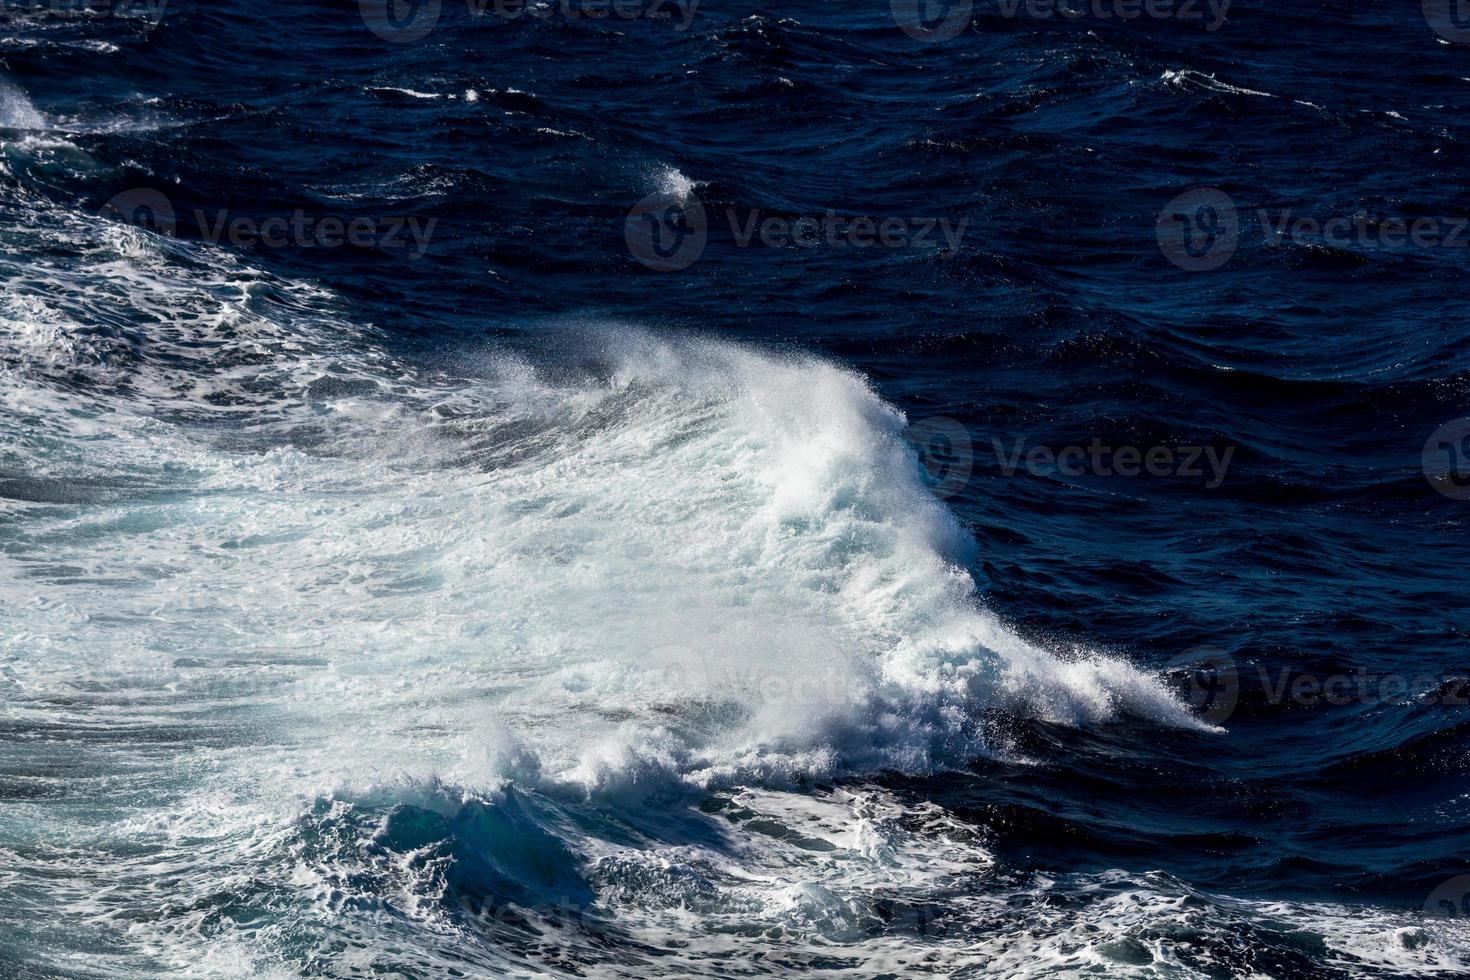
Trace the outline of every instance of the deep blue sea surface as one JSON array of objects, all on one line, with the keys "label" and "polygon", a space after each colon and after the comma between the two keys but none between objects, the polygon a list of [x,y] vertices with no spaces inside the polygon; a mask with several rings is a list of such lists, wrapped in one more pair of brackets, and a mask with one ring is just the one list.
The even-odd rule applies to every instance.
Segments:
[{"label": "deep blue sea surface", "polygon": [[1470,977],[1470,419],[1470,12],[1455,0],[1358,4],[1320,0],[889,0],[753,4],[718,0],[270,0],[3,0],[0,35],[0,977],[583,977]]}]

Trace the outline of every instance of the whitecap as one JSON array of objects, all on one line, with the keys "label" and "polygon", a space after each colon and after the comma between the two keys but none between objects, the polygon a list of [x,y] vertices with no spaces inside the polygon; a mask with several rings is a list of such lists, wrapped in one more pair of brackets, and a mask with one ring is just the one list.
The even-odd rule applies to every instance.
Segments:
[{"label": "whitecap", "polygon": [[44,116],[37,110],[23,91],[16,85],[0,78],[0,128],[41,130],[46,128],[47,124]]}]

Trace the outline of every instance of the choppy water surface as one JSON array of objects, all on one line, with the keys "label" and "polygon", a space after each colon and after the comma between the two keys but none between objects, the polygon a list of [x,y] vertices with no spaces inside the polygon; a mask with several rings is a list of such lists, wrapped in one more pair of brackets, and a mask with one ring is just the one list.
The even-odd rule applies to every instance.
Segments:
[{"label": "choppy water surface", "polygon": [[1444,3],[1377,11],[1326,2],[1199,4],[1129,20],[1101,2],[1049,17],[1024,5],[657,4],[594,6],[140,3],[15,3],[0,9],[0,967],[4,977],[307,976],[880,976],[1397,977],[1470,974],[1466,546],[1470,469],[1464,148],[1470,35]]}]

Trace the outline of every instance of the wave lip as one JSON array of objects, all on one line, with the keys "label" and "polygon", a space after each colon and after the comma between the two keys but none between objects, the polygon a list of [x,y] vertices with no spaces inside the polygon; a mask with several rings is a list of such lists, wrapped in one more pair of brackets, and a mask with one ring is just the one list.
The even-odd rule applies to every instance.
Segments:
[{"label": "wave lip", "polygon": [[23,91],[18,86],[0,77],[0,128],[36,130],[46,129],[48,124],[44,116],[37,110]]},{"label": "wave lip", "polygon": [[[485,902],[541,903],[547,894],[625,894],[642,908],[671,893],[727,910],[739,929],[768,921],[845,938],[885,929],[876,886],[863,890],[835,863],[810,888],[778,889],[778,867],[736,861],[783,826],[811,853],[855,850],[879,870],[923,844],[899,833],[904,816],[858,816],[889,830],[849,842],[798,788],[888,770],[920,774],[959,767],[994,748],[988,725],[996,711],[1085,726],[1129,714],[1192,728],[1200,724],[1143,671],[1094,653],[1063,658],[1022,640],[985,609],[970,573],[977,547],[951,511],[928,491],[902,417],[861,376],[819,359],[605,325],[586,328],[577,349],[599,352],[580,362],[485,353],[436,369],[396,362],[319,291],[286,286],[217,250],[37,209],[48,235],[79,247],[76,268],[36,271],[0,305],[0,397],[29,413],[0,420],[5,461],[45,458],[44,480],[107,488],[96,500],[24,501],[0,594],[16,628],[0,641],[0,670],[37,720],[75,709],[118,740],[77,750],[111,779],[153,778],[155,811],[139,817],[194,905],[139,929],[169,962],[184,962],[203,936],[240,938],[245,973],[279,964],[280,949],[452,933]],[[181,771],[161,754],[139,761],[125,740],[142,714],[173,744],[194,739],[205,775]],[[124,294],[155,319],[145,335],[89,327],[93,297]],[[212,909],[264,909],[291,924],[229,933]],[[137,877],[88,914],[136,914]],[[697,808],[722,799],[744,810],[722,831]],[[392,782],[434,790],[376,798],[353,789]],[[78,708],[74,681],[80,674],[97,690]],[[41,581],[55,599],[37,605],[27,591]],[[308,924],[323,915],[334,923],[324,940]]]},{"label": "wave lip", "polygon": [[984,718],[995,709],[1078,726],[1132,714],[1166,725],[1207,728],[1152,677],[1118,660],[1090,652],[1066,660],[1022,640],[984,609],[967,567],[976,545],[925,485],[917,458],[902,438],[906,422],[857,375],[812,358],[777,356],[714,342],[660,340],[634,330],[603,328],[596,346],[609,352],[599,381],[574,384],[555,396],[569,405],[598,401],[596,441],[569,440],[560,463],[537,457],[529,466],[558,473],[546,510],[578,515],[572,528],[552,521],[537,528],[542,546],[570,549],[619,589],[622,606],[597,613],[603,655],[561,667],[535,685],[537,697],[582,712],[624,711],[630,718],[592,749],[549,762],[547,770],[594,787],[649,766],[682,774],[703,786],[853,775],[888,769],[922,773],[960,766],[988,748]]},{"label": "wave lip", "polygon": [[[407,773],[426,774],[412,737],[418,706],[432,703],[452,746],[492,715],[524,742],[547,776],[594,788],[649,781],[656,771],[703,788],[957,768],[992,749],[986,718],[995,711],[1070,725],[1096,724],[1127,715],[1185,729],[1207,727],[1148,673],[1093,651],[1060,656],[1023,640],[985,609],[970,572],[977,548],[951,511],[928,490],[918,458],[904,439],[906,420],[858,375],[821,360],[696,339],[670,340],[618,324],[584,327],[581,346],[601,353],[575,369],[490,354],[459,377],[431,374],[338,348],[349,340],[313,325],[286,344],[288,326],[258,319],[248,295],[204,318],[196,312],[221,305],[213,278],[170,277],[158,304],[189,311],[203,333],[164,333],[129,362],[127,387],[65,391],[26,329],[1,336],[12,382],[44,385],[51,404],[73,413],[149,417],[157,486],[213,495],[203,518],[191,511],[173,534],[146,537],[156,563],[190,565],[209,593],[238,588],[239,566],[193,559],[216,540],[245,542],[250,574],[305,590],[267,604],[257,588],[245,593],[264,646],[320,645],[334,666],[326,677],[303,673],[296,697],[349,758],[402,756]],[[180,378],[240,392],[240,408],[254,411],[252,427],[222,440],[217,428],[141,396],[179,391]],[[217,335],[252,348],[237,370],[188,363],[193,351],[217,351],[213,322],[229,325]],[[416,679],[411,711],[373,689],[375,675]],[[201,613],[179,640],[231,629],[224,607]],[[147,281],[115,261],[99,268],[98,289]],[[60,549],[85,567],[96,540],[81,536]],[[316,499],[328,488],[354,502],[322,511]],[[376,734],[362,740],[347,719],[371,716]],[[125,448],[133,481],[152,464]],[[154,275],[147,242],[132,264]],[[191,460],[191,487],[169,457]],[[88,449],[89,467],[107,459],[106,446]],[[269,383],[285,385],[268,405]]]}]

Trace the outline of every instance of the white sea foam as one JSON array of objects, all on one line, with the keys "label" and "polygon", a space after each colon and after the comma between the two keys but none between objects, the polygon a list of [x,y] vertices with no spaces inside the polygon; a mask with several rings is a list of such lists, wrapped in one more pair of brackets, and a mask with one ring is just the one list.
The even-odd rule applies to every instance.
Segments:
[{"label": "white sea foam", "polygon": [[19,129],[44,129],[47,125],[45,118],[33,105],[21,88],[0,77],[0,128]]},{"label": "white sea foam", "polygon": [[[928,494],[901,435],[905,421],[856,375],[821,361],[699,341],[670,342],[614,325],[583,331],[602,353],[578,376],[487,353],[471,371],[435,379],[358,348],[303,286],[282,304],[279,289],[223,251],[191,266],[174,262],[145,232],[97,219],[81,230],[72,218],[48,233],[59,239],[90,235],[89,256],[79,267],[14,278],[0,308],[0,353],[6,398],[76,420],[104,416],[122,432],[146,432],[159,444],[150,458],[127,440],[87,445],[93,469],[157,466],[160,485],[186,459],[198,481],[178,487],[187,523],[116,542],[86,534],[57,545],[88,565],[107,560],[125,577],[147,562],[184,560],[202,542],[295,526],[295,540],[249,553],[249,574],[295,594],[252,610],[266,629],[253,640],[351,637],[335,653],[348,663],[433,646],[432,667],[477,673],[505,691],[496,708],[506,719],[593,710],[609,697],[645,736],[663,729],[662,699],[722,699],[733,714],[682,723],[679,771],[707,775],[796,764],[803,753],[825,773],[885,764],[924,769],[962,762],[984,739],[962,733],[981,709],[998,706],[1068,723],[1098,722],[1131,711],[1172,725],[1196,723],[1141,672],[1097,655],[1061,660],[1018,639],[982,608],[963,566],[974,549],[950,512]],[[387,570],[419,584],[403,599],[321,571],[333,562]],[[220,414],[242,418],[261,434],[255,452],[220,447],[217,429],[192,424]],[[194,610],[191,636],[229,631],[252,597],[237,595],[227,607]],[[153,325],[137,333],[92,328],[96,308],[122,302]],[[583,731],[542,746],[565,772],[585,768]],[[198,563],[198,584],[233,589],[242,561]],[[330,597],[344,626],[318,634],[318,610]],[[323,488],[353,488],[350,497],[323,511],[316,500]],[[321,430],[313,447],[297,448],[290,435],[304,426]],[[127,511],[80,516],[112,527]],[[377,645],[361,629],[396,622]],[[113,601],[150,603],[161,597],[120,593]],[[96,387],[75,388],[77,374],[93,376]]]},{"label": "white sea foam", "polygon": [[385,92],[399,94],[414,98],[427,100],[444,99],[455,99],[459,97],[452,93],[436,93],[424,92],[408,88],[391,86],[370,86],[367,91],[380,92]]},{"label": "white sea foam", "polygon": [[[578,359],[481,351],[444,370],[398,363],[318,289],[276,281],[224,251],[174,243],[125,226],[37,210],[28,232],[78,258],[71,267],[18,269],[0,306],[0,472],[26,477],[0,527],[0,672],[10,724],[42,729],[64,766],[33,766],[38,793],[84,792],[88,807],[5,807],[0,825],[33,828],[5,842],[0,881],[30,923],[62,910],[107,975],[297,975],[308,961],[340,971],[559,973],[517,927],[480,907],[475,934],[449,912],[456,901],[509,901],[558,950],[612,975],[713,972],[749,957],[751,935],[783,963],[819,962],[848,975],[977,969],[1139,972],[1170,962],[1160,928],[1219,932],[1275,913],[1190,896],[1175,883],[1029,882],[1038,904],[1016,906],[1016,885],[987,889],[995,865],[983,841],[936,805],[909,806],[873,787],[791,791],[792,784],[888,769],[932,773],[994,750],[986,721],[994,711],[1083,726],[1129,715],[1196,729],[1201,725],[1145,672],[1100,654],[1054,654],[1023,641],[985,609],[968,573],[975,543],[925,487],[896,412],[858,375],[825,361],[605,324],[568,329],[549,347],[588,352]],[[1389,941],[1413,922],[1372,917],[1380,960],[1438,969],[1455,960],[1452,943]],[[671,952],[661,967],[608,961],[607,934],[653,948],[697,936],[698,956]],[[600,923],[593,930],[546,911],[561,901]],[[1337,949],[1331,909],[1320,908],[1322,941]],[[1084,897],[1052,910],[1050,892]]]},{"label": "white sea foam", "polygon": [[[172,643],[191,648],[252,624],[229,658],[307,645],[329,666],[301,672],[290,699],[324,744],[342,743],[320,757],[339,768],[355,756],[427,775],[470,750],[488,718],[518,733],[541,759],[546,776],[595,788],[653,768],[703,786],[897,769],[922,773],[959,765],[989,748],[983,717],[992,708],[1077,725],[1133,714],[1181,727],[1200,724],[1145,673],[1095,653],[1062,659],[1021,640],[983,608],[964,566],[974,549],[950,512],[927,492],[901,435],[905,420],[854,374],[812,358],[780,357],[712,342],[666,342],[626,327],[589,329],[599,362],[580,376],[548,375],[523,361],[486,356],[476,375],[439,381],[331,347],[330,322],[270,319],[251,300],[255,274],[221,266],[234,281],[184,318],[163,311],[199,300],[175,265],[144,255],[94,264],[85,274],[93,302],[114,282],[135,310],[159,306],[161,327],[139,338],[87,330],[38,289],[8,292],[2,309],[11,402],[76,398],[34,382],[86,372],[120,392],[97,404],[64,404],[70,418],[103,410],[153,446],[143,457],[134,436],[87,446],[74,477],[125,464],[168,485],[183,463],[195,482],[178,488],[180,517],[142,535],[85,532],[137,523],[127,504],[71,518],[51,557],[134,584],[107,599],[139,630],[56,637],[80,651],[104,643],[116,658],[160,640],[148,611],[174,594],[147,570],[190,566],[189,587],[218,600],[190,602]],[[158,412],[249,419],[258,451],[221,450],[214,427],[157,426]],[[107,226],[120,250],[141,232]],[[427,711],[444,737],[415,735]],[[454,765],[452,776],[470,782],[490,776]],[[217,541],[252,542],[219,554]]]},{"label": "white sea foam", "polygon": [[687,200],[699,184],[681,172],[678,168],[671,166],[665,166],[658,169],[654,176],[655,186],[658,193],[679,201]]},{"label": "white sea foam", "polygon": [[1160,80],[1176,88],[1202,90],[1267,98],[1278,98],[1274,94],[1267,92],[1240,87],[1218,80],[1214,75],[1188,69],[1165,69]]}]

